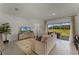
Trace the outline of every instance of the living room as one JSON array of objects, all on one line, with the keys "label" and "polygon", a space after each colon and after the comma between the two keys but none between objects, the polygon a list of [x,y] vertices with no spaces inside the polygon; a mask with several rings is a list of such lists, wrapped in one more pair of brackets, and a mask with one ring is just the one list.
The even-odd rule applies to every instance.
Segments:
[{"label": "living room", "polygon": [[[72,46],[73,42],[73,35],[77,33],[78,31],[79,33],[79,26],[78,28],[79,20],[78,22],[79,16],[78,12],[79,8],[79,4],[67,4],[69,3],[64,4],[60,4],[56,3],[57,4],[49,3],[35,3],[37,4],[33,3],[28,3],[30,4],[24,3],[9,3],[5,4],[7,3],[4,3],[0,4],[0,25],[7,23],[11,26],[10,27],[11,31],[9,32],[12,34],[8,34],[7,37],[8,42],[4,40],[7,38],[3,38],[2,33],[4,32],[1,32],[0,41],[2,44],[1,45],[2,47],[0,47],[1,49],[1,54],[4,55],[19,55],[17,54],[26,55],[33,54],[38,55],[36,54],[41,55],[56,55],[54,54],[59,55],[68,55],[66,54],[71,55],[76,54],[76,55],[78,54],[76,49],[75,48],[73,44]],[[68,41],[63,40],[59,39],[59,41],[56,36],[58,34],[53,33],[50,35],[48,35],[48,24],[54,24],[57,23],[70,23],[70,32],[69,36]],[[57,50],[57,44],[58,44],[58,47],[60,45],[61,49],[62,50]],[[66,42],[67,46],[63,45],[63,43],[64,43]],[[31,32],[31,34],[29,33],[25,33],[27,32]],[[61,40],[62,42],[62,44],[59,44],[60,43]],[[33,51],[31,53],[31,47]],[[3,43],[1,42],[5,41],[5,43]],[[55,51],[55,50],[56,50],[57,51],[56,52],[52,52]],[[31,44],[32,42],[33,40],[33,44]],[[5,48],[2,48],[3,46]],[[66,47],[65,48],[65,49],[62,48]],[[30,36],[33,35],[32,37]],[[58,52],[61,51],[63,52]],[[56,49],[55,49],[55,46],[56,48]],[[64,52],[65,50],[65,54]],[[32,38],[29,38],[30,37]],[[31,40],[28,40],[29,39]],[[43,42],[40,42],[41,41]],[[31,45],[33,46],[30,46]],[[73,47],[70,47],[71,46]],[[66,49],[67,48],[69,49]]]}]

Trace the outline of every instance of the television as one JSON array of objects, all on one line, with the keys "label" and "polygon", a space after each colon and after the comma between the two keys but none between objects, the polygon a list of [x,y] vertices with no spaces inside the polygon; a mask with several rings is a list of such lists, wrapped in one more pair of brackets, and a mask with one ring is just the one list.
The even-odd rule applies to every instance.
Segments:
[{"label": "television", "polygon": [[21,26],[20,29],[21,32],[24,32],[31,31],[31,27],[29,26]]}]

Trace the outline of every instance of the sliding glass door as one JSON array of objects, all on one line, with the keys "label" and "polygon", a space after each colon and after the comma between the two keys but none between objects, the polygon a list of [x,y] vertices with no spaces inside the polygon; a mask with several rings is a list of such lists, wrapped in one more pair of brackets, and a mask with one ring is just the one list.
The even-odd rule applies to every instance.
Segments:
[{"label": "sliding glass door", "polygon": [[56,23],[54,24],[48,24],[48,34],[50,34],[54,32],[58,35],[57,36],[58,39],[69,40],[70,32],[70,23]]}]

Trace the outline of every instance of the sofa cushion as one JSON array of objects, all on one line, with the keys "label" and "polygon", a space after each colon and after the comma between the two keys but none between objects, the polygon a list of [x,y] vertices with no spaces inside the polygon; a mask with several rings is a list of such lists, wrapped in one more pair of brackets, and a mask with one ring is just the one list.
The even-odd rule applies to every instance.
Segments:
[{"label": "sofa cushion", "polygon": [[23,52],[27,54],[31,54],[32,52],[32,40],[34,39],[30,38],[29,39],[21,40],[16,42],[16,44]]}]

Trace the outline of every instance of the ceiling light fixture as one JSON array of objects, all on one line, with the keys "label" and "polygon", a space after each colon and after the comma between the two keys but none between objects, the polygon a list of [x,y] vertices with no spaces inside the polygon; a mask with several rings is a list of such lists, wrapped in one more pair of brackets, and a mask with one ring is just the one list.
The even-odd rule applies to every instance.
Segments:
[{"label": "ceiling light fixture", "polygon": [[52,13],[53,16],[57,14],[53,13]]},{"label": "ceiling light fixture", "polygon": [[16,12],[17,10],[18,12],[19,8],[14,8]]}]

